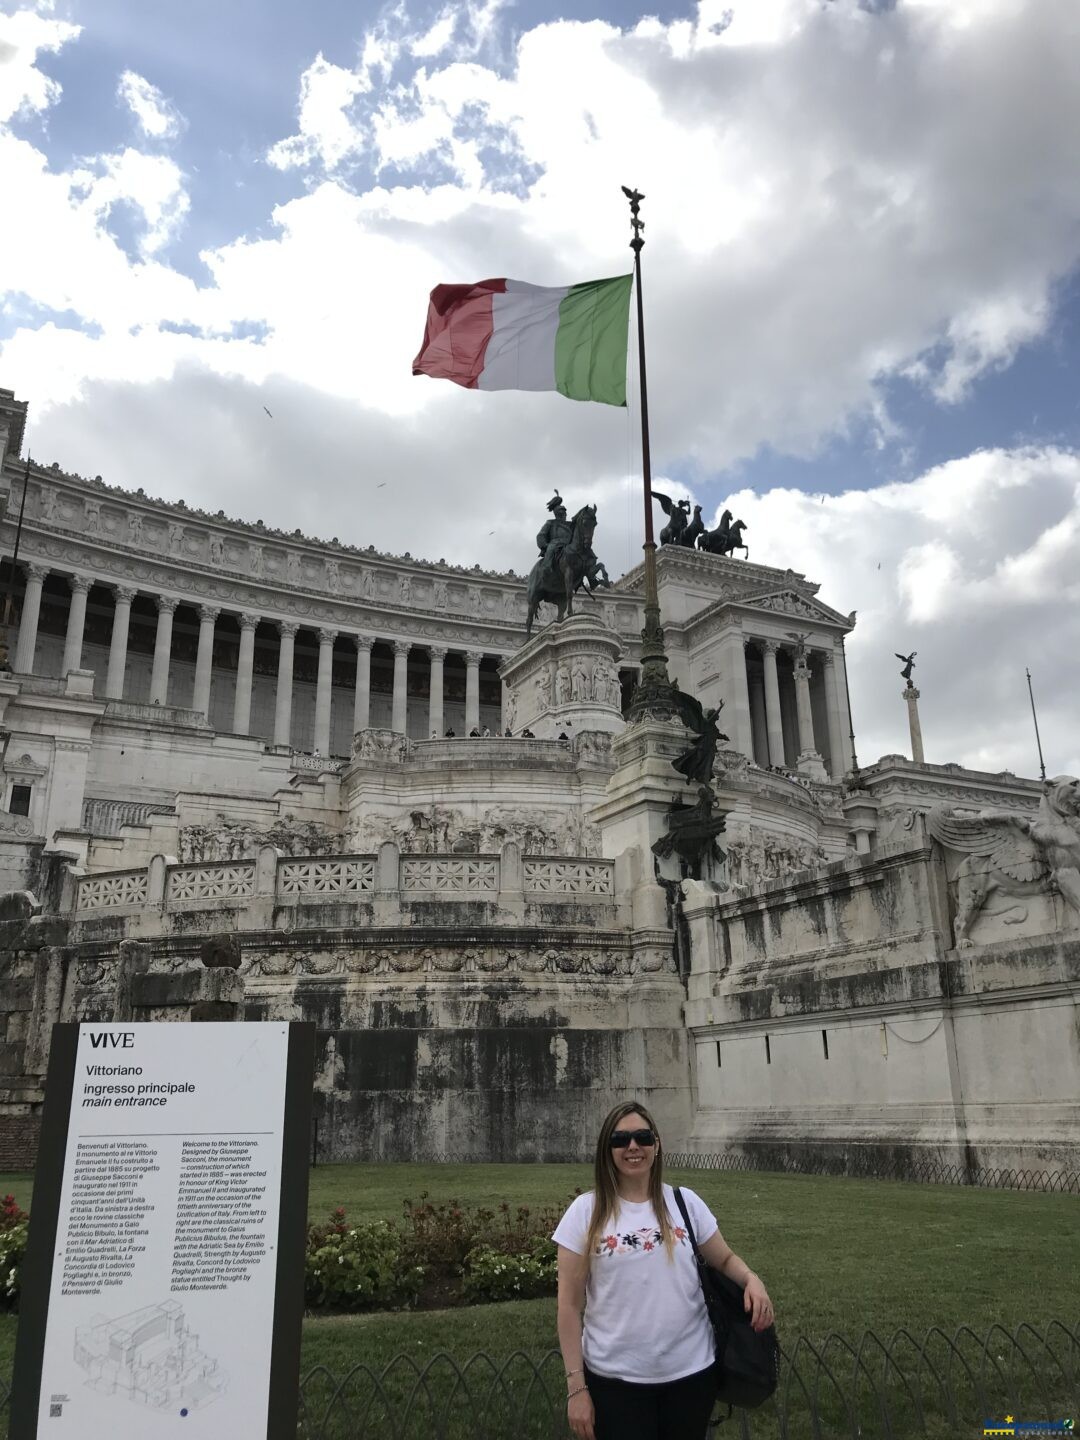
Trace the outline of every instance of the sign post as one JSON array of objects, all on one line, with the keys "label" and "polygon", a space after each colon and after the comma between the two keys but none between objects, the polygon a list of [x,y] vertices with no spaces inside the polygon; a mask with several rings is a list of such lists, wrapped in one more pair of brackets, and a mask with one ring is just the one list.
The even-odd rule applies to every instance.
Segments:
[{"label": "sign post", "polygon": [[140,1440],[237,1440],[237,1436],[296,1440],[314,1036],[311,1025],[264,1022],[256,1024],[60,1024],[53,1032],[28,1252],[24,1263],[9,1440],[114,1440],[117,1435],[137,1435]]}]

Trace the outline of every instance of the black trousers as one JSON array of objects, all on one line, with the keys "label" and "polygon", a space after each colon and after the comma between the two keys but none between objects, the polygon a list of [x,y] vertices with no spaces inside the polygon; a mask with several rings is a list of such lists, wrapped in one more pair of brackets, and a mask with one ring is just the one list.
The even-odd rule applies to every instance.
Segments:
[{"label": "black trousers", "polygon": [[657,1384],[632,1383],[596,1375],[585,1367],[585,1377],[594,1406],[596,1419],[596,1440],[704,1440],[716,1395],[715,1367],[710,1368],[673,1382]]}]

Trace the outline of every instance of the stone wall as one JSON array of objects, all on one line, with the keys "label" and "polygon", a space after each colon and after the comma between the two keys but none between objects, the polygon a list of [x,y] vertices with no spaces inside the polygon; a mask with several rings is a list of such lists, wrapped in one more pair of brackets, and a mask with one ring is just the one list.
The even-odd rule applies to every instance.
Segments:
[{"label": "stone wall", "polygon": [[885,1162],[924,1156],[954,1164],[1056,1169],[1080,1166],[1080,931],[1073,930],[956,949],[946,870],[936,849],[926,844],[829,866],[816,874],[775,881],[732,899],[687,884],[694,957],[687,1009],[694,1063],[696,1100],[693,1145],[701,1150],[869,1151]]}]

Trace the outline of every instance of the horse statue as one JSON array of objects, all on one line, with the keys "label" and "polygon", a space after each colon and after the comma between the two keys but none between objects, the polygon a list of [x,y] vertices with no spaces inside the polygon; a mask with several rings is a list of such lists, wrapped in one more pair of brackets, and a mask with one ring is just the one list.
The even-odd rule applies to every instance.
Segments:
[{"label": "horse statue", "polygon": [[530,638],[534,620],[540,604],[544,602],[556,605],[558,622],[573,613],[573,595],[585,584],[590,593],[601,587],[610,588],[611,583],[604,565],[596,557],[591,546],[597,522],[595,505],[586,505],[573,516],[571,537],[556,556],[551,566],[544,557],[537,560],[529,576],[527,590],[528,612],[526,622],[526,636]]},{"label": "horse statue", "polygon": [[742,538],[742,533],[747,527],[745,522],[732,520],[731,510],[725,510],[718,525],[715,530],[706,532],[698,538],[698,548],[709,553],[720,555],[732,555],[737,548],[743,550],[744,558],[748,559],[748,548]]},{"label": "horse statue", "polygon": [[701,505],[693,505],[693,518],[682,533],[679,543],[686,548],[695,548],[698,542],[699,537],[705,533],[705,525],[701,518]]}]

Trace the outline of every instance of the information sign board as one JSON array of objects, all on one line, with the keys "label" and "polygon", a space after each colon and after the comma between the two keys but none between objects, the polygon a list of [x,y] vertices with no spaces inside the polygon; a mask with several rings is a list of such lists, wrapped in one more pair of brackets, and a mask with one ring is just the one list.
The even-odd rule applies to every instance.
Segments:
[{"label": "information sign board", "polygon": [[113,1440],[120,1434],[144,1440],[236,1440],[240,1436],[295,1440],[314,1042],[310,1024],[260,1023],[127,1023],[56,1025],[53,1034],[28,1251],[24,1266],[9,1440]]}]

